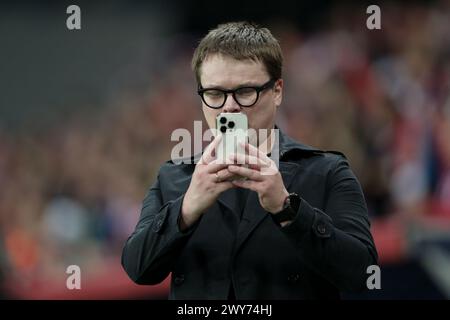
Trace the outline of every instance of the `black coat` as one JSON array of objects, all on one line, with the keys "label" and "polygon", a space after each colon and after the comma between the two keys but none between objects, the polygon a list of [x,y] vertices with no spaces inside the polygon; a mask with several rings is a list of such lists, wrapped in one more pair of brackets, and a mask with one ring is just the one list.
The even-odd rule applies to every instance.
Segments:
[{"label": "black coat", "polygon": [[289,225],[283,228],[276,225],[267,212],[260,206],[257,193],[250,191],[241,221],[234,193],[229,190],[221,194],[218,199],[193,226],[183,233],[178,228],[178,220],[184,195],[189,185],[195,165],[166,163],[160,169],[157,180],[146,195],[138,225],[123,247],[122,265],[132,280],[139,284],[158,284],[172,272],[170,299],[227,299],[232,282],[237,299],[294,299],[339,298],[339,291],[357,291],[365,288],[368,275],[365,271],[369,265],[377,264],[377,253],[371,234],[366,205],[360,185],[342,154],[334,152],[324,152],[298,143],[280,132],[280,162],[279,169],[288,192],[296,192],[302,199],[296,219]]}]

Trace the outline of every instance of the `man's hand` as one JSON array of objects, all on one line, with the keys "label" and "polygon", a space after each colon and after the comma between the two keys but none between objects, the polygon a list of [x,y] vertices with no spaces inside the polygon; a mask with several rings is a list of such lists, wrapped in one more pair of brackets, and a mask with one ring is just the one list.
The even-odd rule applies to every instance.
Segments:
[{"label": "man's hand", "polygon": [[180,224],[179,226],[182,231],[186,229],[198,220],[205,210],[209,208],[216,200],[221,193],[231,188],[235,187],[232,182],[226,180],[230,179],[234,174],[230,172],[227,168],[229,164],[221,163],[214,159],[212,154],[223,137],[219,134],[215,138],[208,146],[196,166],[188,189],[184,197],[182,206]]},{"label": "man's hand", "polygon": [[262,207],[267,211],[273,214],[277,213],[283,209],[285,199],[289,194],[285,187],[280,173],[275,163],[269,157],[252,145],[245,143],[246,155],[238,154],[231,155],[231,160],[240,164],[245,164],[249,167],[238,165],[231,165],[227,168],[232,174],[236,174],[248,179],[245,180],[235,180],[232,182],[235,186],[252,190],[258,193],[259,200]]}]

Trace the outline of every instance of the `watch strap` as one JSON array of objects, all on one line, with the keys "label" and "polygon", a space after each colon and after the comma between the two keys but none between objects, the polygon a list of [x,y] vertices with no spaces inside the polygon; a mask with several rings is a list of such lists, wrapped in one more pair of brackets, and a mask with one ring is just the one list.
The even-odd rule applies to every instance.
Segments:
[{"label": "watch strap", "polygon": [[291,193],[286,197],[283,209],[279,212],[275,214],[271,214],[273,220],[278,224],[282,222],[293,220],[294,220],[297,214],[300,204],[300,197],[295,193]]}]

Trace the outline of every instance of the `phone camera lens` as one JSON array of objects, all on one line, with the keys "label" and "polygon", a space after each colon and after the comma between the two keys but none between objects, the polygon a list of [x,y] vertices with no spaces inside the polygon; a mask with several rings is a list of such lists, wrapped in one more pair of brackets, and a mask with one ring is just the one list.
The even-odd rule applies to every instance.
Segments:
[{"label": "phone camera lens", "polygon": [[226,117],[221,117],[220,119],[220,123],[223,124],[225,124],[227,121]]},{"label": "phone camera lens", "polygon": [[220,129],[221,132],[224,133],[225,133],[227,129],[226,126],[221,126]]},{"label": "phone camera lens", "polygon": [[230,128],[234,128],[235,124],[233,121],[231,121],[228,123],[228,127]]}]

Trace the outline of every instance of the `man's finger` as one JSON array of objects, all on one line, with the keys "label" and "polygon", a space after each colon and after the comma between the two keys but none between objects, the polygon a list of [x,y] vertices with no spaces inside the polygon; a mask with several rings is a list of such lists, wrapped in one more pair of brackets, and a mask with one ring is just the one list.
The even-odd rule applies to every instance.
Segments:
[{"label": "man's finger", "polygon": [[215,150],[222,139],[222,134],[218,133],[217,135],[210,144],[206,147],[204,152],[202,156],[199,161],[200,164],[209,164],[214,158],[212,155],[213,150]]},{"label": "man's finger", "polygon": [[258,192],[258,183],[254,181],[248,180],[234,180],[232,183],[236,186],[242,188],[248,189],[253,191]]},{"label": "man's finger", "polygon": [[220,180],[220,181],[224,181],[228,180],[236,175],[232,173],[226,168],[218,171],[217,170],[217,174]]},{"label": "man's finger", "polygon": [[213,173],[228,167],[230,165],[225,163],[224,164],[221,160],[217,160],[217,159],[210,162],[207,165],[206,171],[209,173]]},{"label": "man's finger", "polygon": [[245,149],[248,153],[250,155],[260,159],[264,161],[268,158],[267,155],[260,151],[259,148],[256,147],[248,143],[245,143],[244,146]]},{"label": "man's finger", "polygon": [[247,164],[251,166],[251,168],[258,170],[262,167],[267,167],[270,165],[261,159],[254,156],[249,155],[237,154],[233,154],[230,156],[230,160],[234,162],[232,163],[243,164]]},{"label": "man's finger", "polygon": [[255,181],[259,181],[263,180],[263,178],[260,173],[259,171],[249,168],[242,167],[234,165],[230,165],[228,168],[229,171],[233,173],[249,179]]},{"label": "man's finger", "polygon": [[217,190],[221,193],[229,189],[234,188],[235,188],[235,186],[232,182],[228,181],[222,181],[224,182],[217,183]]}]

